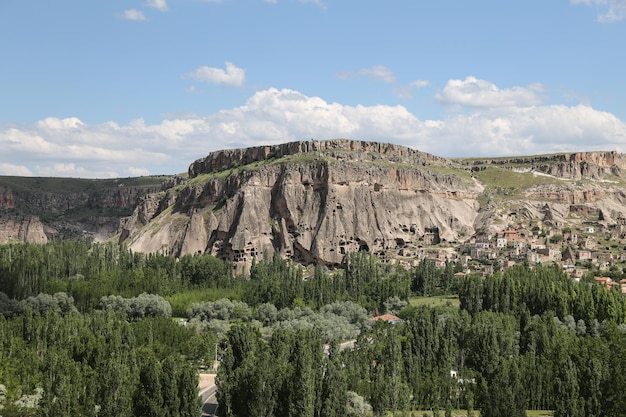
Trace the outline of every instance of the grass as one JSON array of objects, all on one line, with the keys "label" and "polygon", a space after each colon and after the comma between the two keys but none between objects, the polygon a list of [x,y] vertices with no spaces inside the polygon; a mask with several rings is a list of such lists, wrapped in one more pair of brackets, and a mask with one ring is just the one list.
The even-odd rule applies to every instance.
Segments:
[{"label": "grass", "polygon": [[98,192],[108,189],[117,189],[123,187],[147,188],[160,186],[170,176],[152,176],[109,179],[92,179],[70,178],[44,177],[30,177],[0,176],[0,186],[5,186],[10,188],[15,192],[42,192],[58,194],[87,193],[89,194]]},{"label": "grass", "polygon": [[318,160],[325,160],[324,156],[320,157],[318,153],[311,152],[309,153],[301,153],[293,155],[287,155],[280,158],[270,158],[265,160],[255,161],[245,165],[230,167],[221,171],[201,174],[189,180],[187,184],[190,186],[197,186],[205,184],[209,181],[214,180],[223,180],[232,175],[236,175],[245,172],[252,172],[257,171],[265,167],[284,164],[287,165],[293,165],[312,162]]},{"label": "grass", "polygon": [[457,295],[441,295],[443,296],[413,297],[409,298],[409,305],[417,307],[423,306],[434,307],[444,307],[459,308],[460,304],[459,299]]},{"label": "grass", "polygon": [[536,176],[531,172],[518,172],[508,169],[496,167],[489,167],[485,169],[474,173],[477,178],[486,185],[503,189],[513,189],[515,190],[526,189],[536,185],[553,184],[557,184],[562,183],[557,179],[552,177],[540,175]]},{"label": "grass", "polygon": [[462,179],[467,181],[471,181],[472,177],[469,171],[464,167],[452,166],[442,165],[438,165],[432,164],[434,165],[429,165],[425,167],[425,169],[436,172],[446,175],[456,176]]}]

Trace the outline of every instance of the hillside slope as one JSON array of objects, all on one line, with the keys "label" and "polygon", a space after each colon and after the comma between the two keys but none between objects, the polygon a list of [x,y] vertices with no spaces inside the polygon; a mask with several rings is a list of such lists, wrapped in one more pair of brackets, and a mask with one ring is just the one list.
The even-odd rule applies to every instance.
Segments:
[{"label": "hillside slope", "polygon": [[257,257],[277,251],[283,256],[304,263],[340,264],[345,253],[358,250],[372,252],[384,257],[410,257],[419,247],[438,243],[454,245],[478,234],[490,234],[516,224],[534,219],[549,225],[577,224],[590,219],[609,222],[624,218],[626,157],[613,152],[578,153],[511,158],[450,160],[396,145],[342,139],[327,141],[308,141],[253,148],[217,151],[191,164],[188,179],[179,178],[163,191],[147,196],[123,225],[120,238],[136,251],[149,252],[161,251],[177,256],[192,253],[207,253],[232,260],[243,270]]},{"label": "hillside slope", "polygon": [[163,176],[101,180],[63,178],[20,177],[0,176],[0,244],[15,241],[22,241],[34,243],[44,243],[51,239],[58,240],[86,237],[99,241],[109,239],[118,232],[121,218],[128,217],[145,195],[153,193],[161,189],[161,185],[168,177]]}]

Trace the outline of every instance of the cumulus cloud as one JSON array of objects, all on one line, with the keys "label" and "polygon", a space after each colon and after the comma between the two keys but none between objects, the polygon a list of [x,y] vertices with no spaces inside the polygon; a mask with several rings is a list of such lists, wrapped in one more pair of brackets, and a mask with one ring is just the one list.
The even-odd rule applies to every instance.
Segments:
[{"label": "cumulus cloud", "polygon": [[129,167],[126,171],[127,172],[129,176],[133,177],[144,176],[150,175],[150,171],[148,169],[144,168],[133,167]]},{"label": "cumulus cloud", "polygon": [[142,21],[146,20],[146,18],[143,12],[139,10],[135,9],[128,9],[118,16],[119,18],[127,20],[136,21]]},{"label": "cumulus cloud", "polygon": [[626,124],[610,113],[599,111],[584,105],[568,106],[558,105],[511,108],[482,109],[465,114],[459,114],[442,121],[430,121],[424,133],[433,141],[429,151],[446,156],[498,156],[598,150],[616,150],[620,152],[626,152]]},{"label": "cumulus cloud", "polygon": [[448,81],[442,92],[437,95],[437,99],[441,102],[445,104],[459,105],[473,107],[512,107],[537,105],[543,102],[541,95],[543,88],[540,84],[531,85],[527,87],[515,87],[508,89],[500,89],[494,84],[488,81],[482,80],[469,76],[463,80],[453,79]]},{"label": "cumulus cloud", "polygon": [[245,81],[245,69],[240,68],[230,62],[226,62],[226,69],[207,67],[209,66],[204,66],[197,69],[184,75],[183,78],[190,78],[197,81],[218,84],[224,84],[238,87],[243,85]]},{"label": "cumulus cloud", "polygon": [[146,2],[146,6],[156,9],[160,11],[164,12],[169,10],[166,0],[149,0]]},{"label": "cumulus cloud", "polygon": [[0,131],[0,148],[4,149],[0,159],[0,163],[5,165],[4,171],[8,170],[8,164],[18,164],[29,171],[22,170],[24,175],[45,175],[95,177],[113,177],[123,175],[129,167],[140,163],[151,168],[157,173],[173,159],[171,155],[180,136],[190,132],[189,125],[194,125],[192,120],[180,123],[176,120],[167,120],[157,125],[146,126],[141,120],[134,121],[125,126],[120,126],[113,122],[93,126],[87,125],[76,118],[59,119],[50,117],[26,127],[12,127]]},{"label": "cumulus cloud", "polygon": [[[352,106],[327,101],[320,97],[308,96],[296,90],[271,88],[255,92],[243,105],[206,115],[186,114],[172,115],[158,123],[150,124],[139,118],[124,125],[111,122],[91,126],[76,118],[47,118],[31,125],[0,129],[0,173],[18,175],[39,175],[105,177],[179,173],[185,171],[190,163],[212,151],[227,148],[273,144],[296,140],[344,138],[390,142],[449,157],[518,155],[568,151],[599,150],[615,150],[626,153],[626,124],[614,115],[582,104],[571,106],[561,105],[501,106],[502,100],[483,100],[494,105],[474,106],[438,119],[423,120],[401,105]],[[518,98],[512,102],[527,102]]]},{"label": "cumulus cloud", "polygon": [[369,78],[370,80],[387,83],[392,83],[396,82],[396,77],[394,73],[390,69],[383,65],[379,65],[369,68],[363,68],[357,71],[340,71],[334,74],[336,77],[341,79],[346,80],[360,76]]},{"label": "cumulus cloud", "polygon": [[23,165],[15,165],[7,163],[0,163],[0,175],[15,176],[33,176],[32,171]]},{"label": "cumulus cloud", "polygon": [[595,5],[599,10],[597,17],[597,21],[603,23],[608,23],[620,21],[626,19],[626,0],[571,0],[571,4],[584,4],[590,6]]}]

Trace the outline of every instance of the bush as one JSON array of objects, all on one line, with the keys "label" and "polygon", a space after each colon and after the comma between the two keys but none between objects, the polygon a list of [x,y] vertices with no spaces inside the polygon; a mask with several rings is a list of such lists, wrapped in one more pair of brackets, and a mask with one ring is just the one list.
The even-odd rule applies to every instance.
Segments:
[{"label": "bush", "polygon": [[131,298],[124,298],[120,296],[105,296],[100,299],[99,307],[104,310],[109,308],[118,313],[123,313],[130,319],[136,319],[148,317],[171,317],[172,309],[168,301],[158,295],[143,293],[138,296]]}]

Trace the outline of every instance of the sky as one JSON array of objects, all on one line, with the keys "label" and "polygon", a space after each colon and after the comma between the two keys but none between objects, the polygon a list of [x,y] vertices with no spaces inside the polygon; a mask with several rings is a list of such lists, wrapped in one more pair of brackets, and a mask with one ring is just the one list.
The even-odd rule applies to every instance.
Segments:
[{"label": "sky", "polygon": [[389,142],[446,157],[508,156],[597,150],[626,152],[626,0],[238,0],[0,0],[0,175],[102,178],[184,173],[193,161],[215,150],[282,143],[297,140],[345,138]]}]

